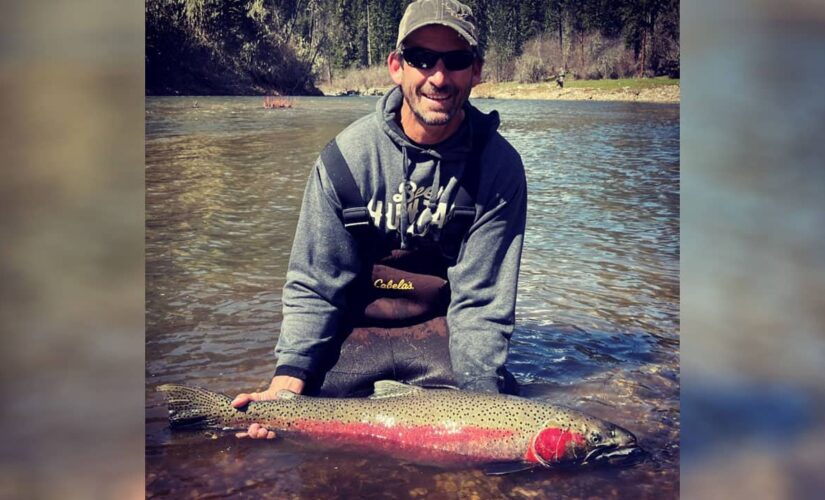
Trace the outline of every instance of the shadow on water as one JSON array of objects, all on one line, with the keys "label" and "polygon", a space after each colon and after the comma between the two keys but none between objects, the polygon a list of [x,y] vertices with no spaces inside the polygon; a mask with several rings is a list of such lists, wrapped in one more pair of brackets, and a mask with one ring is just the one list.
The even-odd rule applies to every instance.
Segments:
[{"label": "shadow on water", "polygon": [[645,363],[661,362],[673,357],[678,348],[678,342],[660,336],[643,333],[612,333],[586,330],[571,324],[556,323],[551,325],[529,325],[519,324],[514,330],[508,363],[508,367],[521,380],[528,383],[537,380],[547,380],[563,384],[585,379],[607,369],[641,365]]}]

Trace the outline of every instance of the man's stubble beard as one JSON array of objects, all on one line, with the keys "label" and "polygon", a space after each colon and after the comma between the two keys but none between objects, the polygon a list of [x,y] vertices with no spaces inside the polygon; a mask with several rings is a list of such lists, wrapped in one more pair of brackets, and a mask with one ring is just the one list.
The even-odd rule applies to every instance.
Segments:
[{"label": "man's stubble beard", "polygon": [[[456,96],[453,100],[454,106],[447,112],[436,112],[438,118],[428,118],[419,108],[424,106],[416,106],[414,101],[405,91],[403,94],[404,99],[411,110],[418,120],[422,123],[429,126],[441,126],[449,124],[454,117],[459,114],[465,102],[468,100],[471,88],[467,88],[462,95]],[[419,105],[421,105],[422,101],[425,97],[419,93],[418,89],[413,88],[411,90]],[[444,89],[448,93],[452,93],[454,88],[451,86]]]}]

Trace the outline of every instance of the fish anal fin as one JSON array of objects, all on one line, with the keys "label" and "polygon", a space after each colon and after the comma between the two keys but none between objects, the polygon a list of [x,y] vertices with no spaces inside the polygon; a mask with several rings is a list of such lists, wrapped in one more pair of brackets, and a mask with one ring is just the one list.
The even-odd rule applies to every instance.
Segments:
[{"label": "fish anal fin", "polygon": [[515,473],[533,469],[537,465],[534,463],[519,461],[511,461],[509,462],[497,462],[485,465],[483,470],[486,475],[503,475]]},{"label": "fish anal fin", "polygon": [[414,386],[391,380],[383,380],[374,382],[374,393],[370,397],[370,399],[379,399],[395,397],[407,397],[421,394],[425,390],[419,387]]}]

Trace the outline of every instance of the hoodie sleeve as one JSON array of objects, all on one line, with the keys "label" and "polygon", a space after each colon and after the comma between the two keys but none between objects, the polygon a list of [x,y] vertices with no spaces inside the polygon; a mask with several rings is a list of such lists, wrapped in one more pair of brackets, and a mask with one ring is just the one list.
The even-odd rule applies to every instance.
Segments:
[{"label": "hoodie sleeve", "polygon": [[516,294],[526,219],[527,191],[523,165],[516,151],[509,148],[513,155],[498,155],[507,157],[492,178],[483,179],[478,194],[487,198],[476,200],[476,204],[483,212],[470,229],[463,244],[456,263],[449,271],[452,296],[447,316],[450,333],[450,350],[452,366],[461,388],[496,393],[503,382],[500,371],[504,366],[514,325]]},{"label": "hoodie sleeve", "polygon": [[293,376],[304,380],[317,369],[326,345],[337,333],[340,315],[345,306],[345,291],[359,273],[361,264],[353,236],[343,225],[340,214],[340,204],[320,159],[311,171],[304,195],[289,262],[283,293],[283,321],[275,352],[278,358],[275,374]]}]

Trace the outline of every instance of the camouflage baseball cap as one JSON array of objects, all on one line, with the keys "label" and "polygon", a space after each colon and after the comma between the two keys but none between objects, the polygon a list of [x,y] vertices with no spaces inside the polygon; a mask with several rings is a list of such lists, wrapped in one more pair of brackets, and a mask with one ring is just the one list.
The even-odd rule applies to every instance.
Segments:
[{"label": "camouflage baseball cap", "polygon": [[400,23],[396,47],[399,48],[406,37],[414,31],[426,25],[439,24],[451,28],[457,32],[472,46],[478,46],[478,40],[476,22],[470,7],[455,0],[418,0],[408,5]]}]

